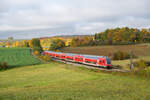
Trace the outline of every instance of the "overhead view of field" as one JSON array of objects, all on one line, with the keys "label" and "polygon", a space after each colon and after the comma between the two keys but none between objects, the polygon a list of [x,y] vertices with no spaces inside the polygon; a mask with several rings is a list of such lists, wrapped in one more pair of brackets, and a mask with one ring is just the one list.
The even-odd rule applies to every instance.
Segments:
[{"label": "overhead view of field", "polygon": [[0,99],[3,100],[148,100],[150,97],[150,80],[142,78],[139,78],[127,76],[122,76],[116,75],[100,72],[94,72],[84,68],[60,63],[50,63],[52,64],[47,64],[31,66],[22,67],[1,72],[0,73]]},{"label": "overhead view of field", "polygon": [[8,65],[13,67],[14,65],[14,67],[19,66],[33,65],[37,64],[41,64],[42,62],[31,55],[30,50],[29,48],[0,48],[0,62],[6,62]]}]

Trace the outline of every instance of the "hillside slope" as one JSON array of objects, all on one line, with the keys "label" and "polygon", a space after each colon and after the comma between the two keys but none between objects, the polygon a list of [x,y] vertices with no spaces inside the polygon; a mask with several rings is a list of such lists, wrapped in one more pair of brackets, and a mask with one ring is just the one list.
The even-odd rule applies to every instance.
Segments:
[{"label": "hillside slope", "polygon": [[32,66],[21,67],[12,69],[5,71],[1,71],[0,74],[0,100],[149,100],[150,98],[150,80],[143,79],[141,78],[137,78],[126,76],[120,76],[98,72],[94,72],[84,68],[81,68],[70,65],[68,65],[60,63],[53,63],[49,64],[45,64]]}]

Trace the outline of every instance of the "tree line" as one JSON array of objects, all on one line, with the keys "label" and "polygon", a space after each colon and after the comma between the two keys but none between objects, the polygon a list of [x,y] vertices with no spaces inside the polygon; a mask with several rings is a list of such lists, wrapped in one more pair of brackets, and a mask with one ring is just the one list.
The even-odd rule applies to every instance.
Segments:
[{"label": "tree line", "polygon": [[97,33],[96,33],[94,37],[95,39],[95,44],[130,44],[139,43],[150,42],[150,29],[141,29],[141,30],[136,28],[132,28],[124,27],[122,28],[108,29],[103,32]]},{"label": "tree line", "polygon": [[[103,45],[107,45],[128,44],[132,44],[141,43],[150,42],[150,29],[141,29],[124,27],[122,28],[120,28],[108,29],[103,32],[97,33],[94,35],[85,36],[73,37],[69,45],[69,46],[73,47],[82,46],[90,46]],[[42,49],[41,45],[47,46],[48,44],[49,50],[58,50],[64,47],[65,47],[65,41],[61,39],[53,39],[43,40],[37,39],[33,39],[28,41],[26,40],[20,41],[16,41],[12,44],[14,48],[15,47],[29,47],[34,49],[35,52],[36,50],[40,52],[42,51]],[[10,45],[9,41],[7,44]]]}]

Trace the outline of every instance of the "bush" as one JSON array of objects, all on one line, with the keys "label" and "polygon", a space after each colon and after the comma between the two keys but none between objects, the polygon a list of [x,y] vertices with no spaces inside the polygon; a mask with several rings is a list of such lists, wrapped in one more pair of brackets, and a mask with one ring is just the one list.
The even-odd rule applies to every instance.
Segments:
[{"label": "bush", "polygon": [[147,63],[149,63],[143,60],[140,60],[135,62],[134,61],[134,65],[135,69],[134,67],[134,73],[137,75],[146,77],[150,77],[150,66],[149,68]]},{"label": "bush", "polygon": [[41,55],[40,54],[40,52],[36,50],[35,52],[34,50],[34,54],[37,56]]},{"label": "bush", "polygon": [[3,69],[5,70],[8,69],[9,66],[8,65],[6,62],[1,62],[0,65],[0,70],[4,70]]},{"label": "bush", "polygon": [[134,64],[135,69],[137,69],[138,71],[145,70],[143,69],[148,68],[148,66],[147,62],[143,60],[141,60],[134,62]]},{"label": "bush", "polygon": [[33,47],[33,52],[37,51],[42,52],[42,48],[40,47]]},{"label": "bush", "polygon": [[40,56],[41,59],[47,62],[52,61],[51,57],[46,55],[44,56]]},{"label": "bush", "polygon": [[[128,52],[117,51],[119,52],[115,52],[112,56],[112,59],[115,60],[120,60],[129,59],[130,58],[130,54],[126,53]],[[135,55],[133,55],[133,58],[135,58]]]},{"label": "bush", "polygon": [[65,47],[65,42],[63,40],[59,39],[56,39],[52,41],[51,44],[50,48],[48,49],[53,50],[55,50],[53,51],[59,50],[64,47]]}]

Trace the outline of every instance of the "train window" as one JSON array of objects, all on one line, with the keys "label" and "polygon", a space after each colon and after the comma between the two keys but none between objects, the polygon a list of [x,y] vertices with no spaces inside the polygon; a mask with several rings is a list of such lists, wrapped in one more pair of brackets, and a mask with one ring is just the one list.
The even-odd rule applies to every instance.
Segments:
[{"label": "train window", "polygon": [[84,61],[87,63],[96,64],[96,62],[88,61]]},{"label": "train window", "polygon": [[74,60],[71,58],[66,58],[69,60]]},{"label": "train window", "polygon": [[80,58],[80,60],[83,60],[83,58]]},{"label": "train window", "polygon": [[105,63],[104,59],[103,62],[104,63]]}]

